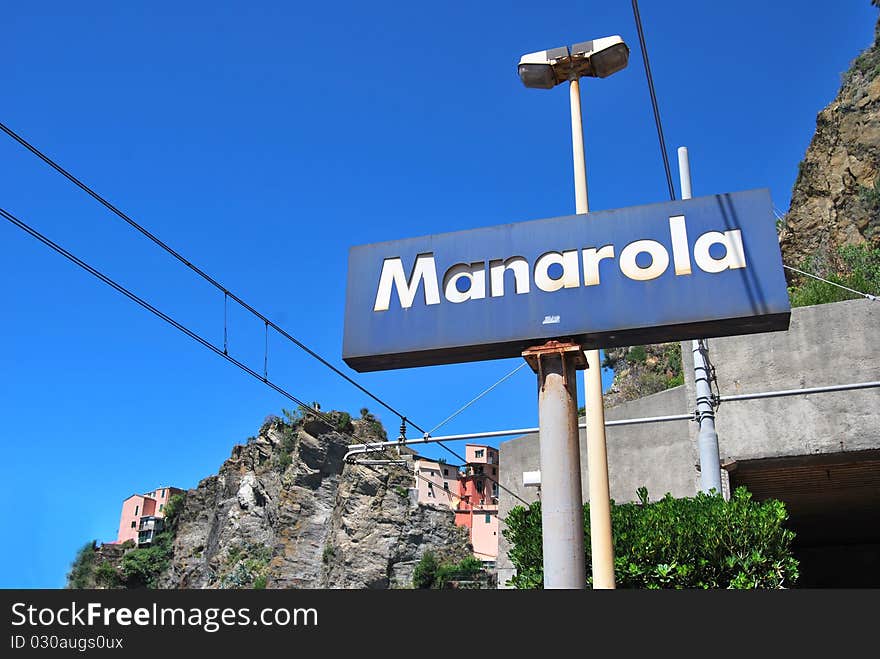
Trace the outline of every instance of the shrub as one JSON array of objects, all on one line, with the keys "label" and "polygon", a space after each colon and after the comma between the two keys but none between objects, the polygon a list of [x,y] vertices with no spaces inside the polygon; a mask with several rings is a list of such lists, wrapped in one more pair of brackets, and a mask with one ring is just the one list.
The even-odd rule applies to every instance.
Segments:
[{"label": "shrub", "polygon": [[436,580],[437,573],[439,566],[436,557],[432,551],[426,550],[413,572],[413,586],[418,589],[428,589],[432,588]]},{"label": "shrub", "polygon": [[[829,258],[816,255],[799,264],[799,269],[864,293],[876,295],[880,294],[880,249],[871,249],[866,245],[853,245],[840,248]],[[860,296],[833,285],[810,278],[804,277],[802,281],[788,289],[791,307],[798,307],[829,303],[859,298]]]},{"label": "shrub", "polygon": [[483,567],[481,561],[472,556],[467,557],[457,563],[440,562],[429,549],[423,555],[416,567],[413,574],[413,587],[421,589],[446,589],[455,587],[455,582],[462,581],[476,581],[483,575]]},{"label": "shrub", "polygon": [[120,576],[118,572],[111,563],[107,561],[102,561],[97,567],[94,572],[95,580],[96,584],[105,588],[114,588],[120,585]]},{"label": "shrub", "polygon": [[482,562],[474,557],[470,556],[465,558],[457,564],[442,563],[437,570],[433,588],[442,589],[447,589],[451,587],[455,581],[472,581],[477,579],[483,571]]},{"label": "shrub", "polygon": [[96,541],[93,540],[85,544],[79,549],[75,558],[67,575],[67,588],[80,589],[89,587],[94,565],[94,561],[96,545]]},{"label": "shrub", "polygon": [[160,533],[156,535],[156,540],[152,546],[135,549],[125,554],[122,559],[122,575],[128,587],[139,587],[156,588],[159,576],[168,566],[171,556],[171,538],[166,536],[166,542],[159,541],[164,534]]},{"label": "shrub", "polygon": [[[617,588],[782,588],[794,583],[798,576],[798,565],[790,550],[794,533],[784,527],[787,515],[783,502],[773,500],[755,503],[746,488],[738,488],[729,502],[717,494],[699,494],[692,498],[677,499],[668,494],[661,500],[649,504],[646,490],[640,488],[640,503],[612,504],[612,522],[615,562],[614,569]],[[540,501],[527,508],[518,506],[507,515],[507,528],[501,531],[512,545],[509,555],[518,573],[509,583],[518,588],[539,588],[543,586]],[[587,585],[591,584],[591,554],[588,542],[586,547]],[[589,538],[589,504],[584,505],[585,536]]]}]

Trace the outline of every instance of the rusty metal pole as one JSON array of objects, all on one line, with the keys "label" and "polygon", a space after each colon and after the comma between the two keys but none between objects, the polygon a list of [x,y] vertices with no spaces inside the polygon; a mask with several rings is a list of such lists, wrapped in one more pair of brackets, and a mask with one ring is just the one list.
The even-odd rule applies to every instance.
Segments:
[{"label": "rusty metal pole", "polygon": [[544,588],[549,589],[586,589],[582,495],[577,404],[577,370],[586,368],[581,345],[551,341],[543,345],[531,348],[523,352],[523,356],[538,376],[540,469],[541,476],[542,539],[544,571]]},{"label": "rusty metal pole", "polygon": [[[594,589],[615,589],[613,546],[610,513],[610,497],[600,359],[598,350],[585,351],[588,366],[584,375],[585,386],[586,434],[588,461],[592,570]],[[589,212],[580,93],[578,79],[570,80],[570,98],[576,209],[576,214],[585,214]]]}]

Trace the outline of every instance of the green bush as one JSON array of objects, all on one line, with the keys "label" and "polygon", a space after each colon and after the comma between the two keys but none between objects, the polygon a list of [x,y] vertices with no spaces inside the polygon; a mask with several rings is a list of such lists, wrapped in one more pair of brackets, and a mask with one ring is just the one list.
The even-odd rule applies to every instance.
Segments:
[{"label": "green bush", "polygon": [[[612,504],[611,512],[615,561],[614,568],[617,588],[669,588],[782,588],[792,585],[798,578],[798,562],[790,553],[794,533],[784,527],[787,515],[783,502],[773,500],[755,502],[746,488],[738,488],[728,502],[716,494],[677,499],[668,494],[661,500],[649,503],[646,490],[640,487],[638,503]],[[503,534],[512,545],[509,555],[518,573],[509,583],[518,588],[541,588],[543,583],[540,501],[527,508],[518,506],[508,514]],[[591,554],[588,541],[586,545],[587,584],[591,585]],[[584,505],[585,538],[589,538],[589,504]]]},{"label": "green bush", "polygon": [[93,540],[85,544],[79,549],[75,558],[67,575],[67,588],[78,589],[89,588],[94,565],[94,560],[96,545],[96,541]]},{"label": "green bush", "polygon": [[480,560],[472,556],[466,557],[457,563],[440,562],[432,551],[428,550],[423,555],[416,567],[413,574],[413,587],[420,589],[447,589],[453,587],[453,582],[462,581],[474,581],[483,575],[483,566]]},{"label": "green bush", "polygon": [[442,563],[437,570],[434,583],[432,587],[439,589],[446,589],[451,587],[453,581],[472,581],[477,579],[481,574],[483,570],[482,561],[472,556],[465,558],[457,564]]},{"label": "green bush", "polygon": [[102,561],[97,567],[94,572],[96,585],[106,588],[114,588],[120,585],[120,576],[118,572],[109,561]]},{"label": "green bush", "polygon": [[[866,245],[853,245],[840,248],[832,258],[812,257],[800,264],[799,269],[867,294],[880,295],[880,249],[871,249]],[[798,284],[788,289],[792,307],[809,306],[859,298],[860,296],[830,284],[803,276]]]},{"label": "green bush", "polygon": [[435,555],[431,550],[426,550],[413,572],[413,586],[418,589],[429,589],[433,587],[435,582],[439,565]]},{"label": "green bush", "polygon": [[122,575],[127,587],[131,588],[144,587],[156,589],[159,575],[168,567],[171,556],[171,538],[162,538],[163,534],[159,533],[156,537],[155,541],[151,546],[135,549],[127,553],[123,556],[121,565]]}]

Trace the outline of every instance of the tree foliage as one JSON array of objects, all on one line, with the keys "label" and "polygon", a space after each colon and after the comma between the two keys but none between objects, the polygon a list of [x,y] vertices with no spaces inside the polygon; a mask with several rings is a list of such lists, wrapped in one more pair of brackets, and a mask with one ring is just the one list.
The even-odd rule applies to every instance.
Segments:
[{"label": "tree foliage", "polygon": [[67,575],[67,588],[80,589],[89,587],[94,567],[94,562],[96,546],[96,541],[93,540],[85,544],[79,549]]},{"label": "tree foliage", "polygon": [[482,562],[473,556],[466,557],[457,563],[439,561],[433,551],[427,550],[422,556],[413,573],[413,587],[420,589],[447,589],[454,588],[460,582],[473,582],[478,580],[484,573]]},{"label": "tree foliage", "polygon": [[[765,589],[786,587],[794,584],[798,576],[798,562],[791,554],[791,543],[795,534],[784,526],[788,516],[783,503],[775,500],[756,502],[745,488],[738,488],[728,502],[719,495],[701,493],[694,497],[677,499],[668,494],[658,501],[649,502],[646,489],[640,487],[638,503],[612,504],[612,524],[615,561],[614,569],[617,588],[704,588]],[[528,507],[517,506],[508,515],[503,533],[512,546],[509,555],[518,573],[509,583],[518,588],[539,588],[543,586],[543,568],[540,501]],[[587,585],[591,585],[591,551],[586,542]],[[589,504],[584,505],[585,537],[589,538]]]}]

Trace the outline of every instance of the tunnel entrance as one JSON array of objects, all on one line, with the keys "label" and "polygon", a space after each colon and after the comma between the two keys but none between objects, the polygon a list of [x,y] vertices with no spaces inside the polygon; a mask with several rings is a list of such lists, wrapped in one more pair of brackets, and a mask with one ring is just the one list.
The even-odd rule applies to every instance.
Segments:
[{"label": "tunnel entrance", "polygon": [[788,527],[797,534],[792,549],[800,564],[800,576],[796,587],[807,588],[835,587],[840,588],[880,587],[880,450],[740,461],[729,474],[731,489],[744,485],[758,501],[774,497],[784,502],[790,515]]}]

